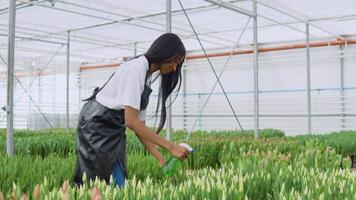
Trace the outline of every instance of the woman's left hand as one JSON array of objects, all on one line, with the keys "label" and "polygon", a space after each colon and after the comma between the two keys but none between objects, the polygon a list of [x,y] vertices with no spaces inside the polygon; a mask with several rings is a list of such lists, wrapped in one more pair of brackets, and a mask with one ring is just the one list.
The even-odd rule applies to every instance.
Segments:
[{"label": "woman's left hand", "polygon": [[159,158],[161,159],[158,159],[160,167],[162,167],[163,166],[165,162],[164,158]]}]

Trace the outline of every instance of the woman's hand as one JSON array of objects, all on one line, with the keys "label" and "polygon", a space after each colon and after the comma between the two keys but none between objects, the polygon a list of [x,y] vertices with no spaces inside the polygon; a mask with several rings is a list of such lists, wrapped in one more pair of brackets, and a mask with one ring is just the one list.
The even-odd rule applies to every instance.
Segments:
[{"label": "woman's hand", "polygon": [[163,166],[165,162],[164,158],[160,159],[158,159],[160,167],[162,167]]},{"label": "woman's hand", "polygon": [[180,159],[184,159],[187,158],[190,152],[185,148],[179,145],[172,144],[171,147],[170,149],[169,147],[169,153],[174,156]]},{"label": "woman's hand", "polygon": [[138,138],[145,147],[150,154],[156,158],[159,163],[160,167],[162,167],[165,162],[165,158],[162,155],[158,150],[155,144],[152,143],[145,139],[137,133],[135,133]]},{"label": "woman's hand", "polygon": [[[183,147],[178,145],[176,145],[165,139],[153,133],[139,118],[139,111],[136,109],[129,106],[125,106],[125,126],[129,128],[135,132],[138,136],[140,138],[145,140],[140,140],[142,141],[146,140],[151,143],[159,146],[163,148],[168,150],[170,154],[180,159],[184,159],[188,157],[189,153],[189,151]],[[149,150],[154,149],[151,147],[146,148]]]}]

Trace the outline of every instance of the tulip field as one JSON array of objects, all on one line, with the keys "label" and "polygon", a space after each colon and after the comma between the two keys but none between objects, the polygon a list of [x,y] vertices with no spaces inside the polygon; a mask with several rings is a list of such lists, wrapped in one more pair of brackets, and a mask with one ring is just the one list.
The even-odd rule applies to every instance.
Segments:
[{"label": "tulip field", "polygon": [[[68,131],[61,129],[49,129],[41,131],[23,131],[19,130],[15,132],[15,156],[9,158],[6,154],[6,130],[0,130],[0,199],[140,199],[282,199],[313,199],[352,200],[356,199],[356,172],[354,171],[356,150],[356,131],[337,132],[325,135],[305,135],[294,137],[287,137],[281,130],[269,129],[261,130],[261,136],[259,140],[254,140],[252,131],[247,131],[246,135],[238,131],[205,132],[201,131],[194,132],[188,142],[196,150],[188,159],[183,162],[183,168],[172,177],[165,176],[160,170],[158,162],[148,154],[132,132],[127,131],[128,141],[127,145],[129,177],[123,189],[97,180],[78,188],[74,187],[72,179],[75,163],[75,129]],[[183,141],[187,133],[180,131],[176,131],[173,138],[176,143]],[[169,156],[165,151],[161,150],[165,157]]]}]

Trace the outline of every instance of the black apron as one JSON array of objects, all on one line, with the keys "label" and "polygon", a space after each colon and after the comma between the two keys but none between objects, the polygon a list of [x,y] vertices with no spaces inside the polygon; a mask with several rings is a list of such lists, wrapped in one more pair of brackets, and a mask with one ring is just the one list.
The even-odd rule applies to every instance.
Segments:
[{"label": "black apron", "polygon": [[[80,113],[77,129],[77,158],[74,176],[74,184],[78,186],[83,184],[82,178],[84,173],[86,174],[87,180],[95,180],[96,177],[109,183],[115,163],[118,162],[122,170],[125,177],[127,178],[126,149],[126,143],[124,109],[120,110],[115,110],[107,108],[95,100],[96,96],[108,82],[112,78],[113,74],[103,87],[95,89],[92,96],[85,101],[87,101],[83,106]],[[148,72],[146,76],[144,91],[141,95],[140,111],[145,110],[147,107],[152,90],[146,83]]]}]

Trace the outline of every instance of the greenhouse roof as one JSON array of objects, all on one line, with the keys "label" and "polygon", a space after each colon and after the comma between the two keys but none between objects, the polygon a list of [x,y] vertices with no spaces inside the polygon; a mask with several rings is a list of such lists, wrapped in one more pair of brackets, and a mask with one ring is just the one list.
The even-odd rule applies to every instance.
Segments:
[{"label": "greenhouse roof", "polygon": [[[100,62],[112,60],[132,55],[136,46],[138,54],[144,52],[153,40],[161,34],[167,31],[166,24],[166,1],[124,0],[119,1],[113,0],[78,0],[74,1],[64,0],[17,0],[16,27],[16,57],[22,60],[48,58],[54,55],[58,51],[58,57],[67,55],[64,47],[67,42],[67,35],[70,30],[70,45],[71,59],[80,62]],[[341,39],[353,37],[356,33],[356,3],[352,0],[315,0],[311,1],[303,0],[259,0],[257,9],[258,17],[258,44],[281,43],[287,43],[305,40],[306,36],[305,32],[306,22],[310,22],[310,40]],[[195,51],[201,48],[182,8],[183,6],[202,43],[206,49],[231,49],[238,41],[241,46],[248,46],[253,44],[253,19],[245,14],[253,14],[253,3],[249,0],[222,1],[186,0],[172,0],[172,32],[179,34],[189,51]],[[9,4],[9,0],[0,0],[0,55],[5,59],[7,52],[7,45]]]}]

